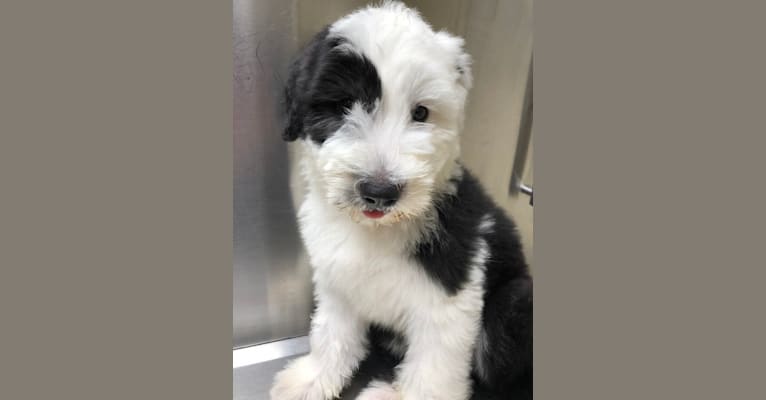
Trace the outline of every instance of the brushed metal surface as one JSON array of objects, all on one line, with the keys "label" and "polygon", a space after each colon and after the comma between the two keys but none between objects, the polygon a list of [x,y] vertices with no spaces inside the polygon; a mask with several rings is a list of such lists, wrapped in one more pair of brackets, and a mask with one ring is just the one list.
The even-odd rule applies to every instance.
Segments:
[{"label": "brushed metal surface", "polygon": [[[234,245],[233,346],[239,348],[307,334],[312,303],[310,272],[305,252],[300,241],[294,213],[304,194],[296,166],[295,146],[285,144],[280,137],[282,126],[280,104],[282,85],[289,63],[300,47],[325,25],[369,2],[358,0],[233,0],[234,104]],[[475,172],[493,198],[513,216],[519,226],[527,255],[531,261],[532,239],[532,210],[526,197],[508,196],[508,184],[510,180],[532,47],[532,0],[414,0],[404,2],[417,8],[436,29],[446,29],[465,38],[467,51],[473,56],[474,87],[469,96],[465,128],[461,141],[463,162]],[[523,175],[524,183],[531,184],[531,145]]]},{"label": "brushed metal surface", "polygon": [[285,339],[233,350],[233,368],[235,369],[271,361],[282,358],[286,358],[308,353],[310,349],[310,345],[308,336],[300,336],[300,337]]},{"label": "brushed metal surface", "polygon": [[282,89],[281,81],[290,59],[295,52],[296,42],[292,34],[294,23],[290,2],[257,0],[235,0],[233,6],[234,99],[233,144],[234,171],[233,272],[233,343],[235,348],[292,336],[305,335],[308,331],[309,315],[312,305],[309,273],[294,217],[295,211],[289,184],[291,166],[286,148],[280,137],[282,123],[278,107]]},{"label": "brushed metal surface", "polygon": [[270,400],[269,393],[274,376],[294,357],[286,357],[233,370],[233,400]]},{"label": "brushed metal surface", "polygon": [[313,306],[308,262],[298,234],[295,211],[302,197],[302,187],[293,151],[281,140],[282,121],[281,102],[284,78],[289,64],[301,46],[324,26],[367,2],[359,0],[336,0],[325,2],[302,0],[234,0],[233,4],[234,180],[233,285],[233,347],[238,348],[308,334],[310,310]]}]

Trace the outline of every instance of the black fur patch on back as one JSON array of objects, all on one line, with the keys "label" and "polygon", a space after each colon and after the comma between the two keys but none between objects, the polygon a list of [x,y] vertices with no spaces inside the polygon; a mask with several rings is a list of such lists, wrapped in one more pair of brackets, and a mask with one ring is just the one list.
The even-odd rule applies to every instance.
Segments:
[{"label": "black fur patch on back", "polygon": [[[482,237],[487,243],[491,257],[486,262],[486,276],[485,285],[490,289],[499,282],[505,281],[521,274],[526,274],[526,266],[521,249],[520,241],[515,231],[515,226],[495,204],[484,191],[479,182],[465,167],[464,173],[457,183],[457,192],[453,195],[446,195],[435,202],[438,216],[435,232],[416,246],[414,256],[434,280],[441,284],[450,295],[457,293],[467,281],[470,268],[470,263],[476,251],[477,239]],[[494,222],[493,229],[488,233],[483,234],[478,231],[481,218],[488,214]]]},{"label": "black fur patch on back", "polygon": [[287,115],[287,125],[282,137],[288,141],[308,137],[316,143],[321,144],[343,125],[344,115],[354,102],[360,102],[368,112],[372,110],[375,103],[382,96],[382,85],[375,66],[367,57],[354,51],[335,48],[348,42],[342,38],[329,36],[329,27],[321,31],[304,49],[299,57],[292,65],[285,90],[285,99]]}]

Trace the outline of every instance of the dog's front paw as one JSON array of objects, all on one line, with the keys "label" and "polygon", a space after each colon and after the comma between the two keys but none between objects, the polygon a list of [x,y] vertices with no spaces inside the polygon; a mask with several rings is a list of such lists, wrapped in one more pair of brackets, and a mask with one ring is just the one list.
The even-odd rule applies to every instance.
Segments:
[{"label": "dog's front paw", "polygon": [[270,396],[271,400],[328,400],[337,396],[339,389],[330,386],[322,377],[322,372],[315,364],[309,356],[304,356],[289,363],[286,368],[277,374],[270,392]]},{"label": "dog's front paw", "polygon": [[403,400],[400,394],[391,384],[381,381],[374,381],[357,396],[356,400]]}]

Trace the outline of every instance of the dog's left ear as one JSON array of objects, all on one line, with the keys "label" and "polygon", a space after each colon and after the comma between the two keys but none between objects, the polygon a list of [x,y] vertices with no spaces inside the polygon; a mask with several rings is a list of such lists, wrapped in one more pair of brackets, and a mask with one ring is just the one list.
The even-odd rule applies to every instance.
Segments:
[{"label": "dog's left ear", "polygon": [[440,31],[436,33],[437,41],[455,56],[455,68],[458,73],[458,82],[468,91],[472,86],[471,56],[464,51],[464,41],[462,38],[454,36],[445,31]]}]

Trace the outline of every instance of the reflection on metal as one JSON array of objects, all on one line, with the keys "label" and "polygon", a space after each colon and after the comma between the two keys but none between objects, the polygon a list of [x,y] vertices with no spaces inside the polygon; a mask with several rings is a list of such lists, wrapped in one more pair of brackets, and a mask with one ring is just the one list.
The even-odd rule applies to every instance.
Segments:
[{"label": "reflection on metal", "polygon": [[256,364],[268,362],[274,360],[291,357],[309,352],[309,340],[307,336],[302,336],[295,338],[285,339],[277,341],[234,350],[233,353],[233,367],[234,369]]},{"label": "reflection on metal", "polygon": [[308,332],[309,316],[312,305],[309,269],[304,256],[295,219],[292,195],[289,185],[292,165],[280,133],[282,123],[279,109],[284,72],[297,47],[293,33],[294,19],[289,2],[277,0],[270,1],[235,0],[233,5],[234,107],[234,209],[233,256],[234,260],[233,293],[233,346],[237,348],[284,338],[304,335]]},{"label": "reflection on metal", "polygon": [[530,206],[533,206],[533,202],[534,198],[533,188],[524,184],[525,183],[520,183],[519,185],[519,189],[521,193],[528,195],[530,197],[530,201],[529,202]]}]

